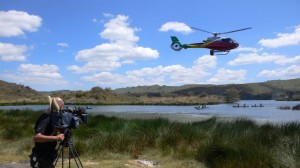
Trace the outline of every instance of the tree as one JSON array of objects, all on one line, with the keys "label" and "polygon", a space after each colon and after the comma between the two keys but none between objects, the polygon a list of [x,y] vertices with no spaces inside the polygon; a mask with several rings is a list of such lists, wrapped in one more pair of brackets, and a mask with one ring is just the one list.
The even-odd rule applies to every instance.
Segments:
[{"label": "tree", "polygon": [[233,103],[234,102],[239,101],[240,97],[240,91],[234,88],[230,88],[228,89],[227,89],[224,91],[225,101],[229,103]]},{"label": "tree", "polygon": [[103,93],[104,90],[100,87],[96,86],[97,87],[93,87],[90,91],[91,93],[95,93],[98,94]]},{"label": "tree", "polygon": [[209,95],[205,92],[203,92],[198,96],[201,98],[207,97]]}]

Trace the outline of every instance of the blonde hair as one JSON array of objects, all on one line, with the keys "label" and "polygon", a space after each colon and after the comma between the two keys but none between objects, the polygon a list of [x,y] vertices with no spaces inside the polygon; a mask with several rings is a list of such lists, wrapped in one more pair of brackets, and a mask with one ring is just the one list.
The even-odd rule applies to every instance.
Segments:
[{"label": "blonde hair", "polygon": [[63,99],[62,99],[59,97],[55,97],[51,98],[51,96],[48,96],[49,101],[50,105],[50,111],[57,112],[61,110],[64,106],[64,102]]}]

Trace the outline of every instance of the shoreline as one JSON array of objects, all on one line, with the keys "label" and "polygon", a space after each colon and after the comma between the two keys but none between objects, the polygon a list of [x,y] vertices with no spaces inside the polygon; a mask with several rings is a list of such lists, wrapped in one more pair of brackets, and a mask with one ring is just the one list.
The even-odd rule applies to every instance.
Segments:
[{"label": "shoreline", "polygon": [[97,112],[97,114],[90,114],[93,115],[103,115],[109,117],[114,117],[126,119],[155,119],[160,118],[167,119],[171,121],[184,122],[191,122],[202,121],[213,117],[215,116],[209,115],[202,115],[190,114],[174,113],[171,114],[167,113],[147,113],[129,112]]},{"label": "shoreline", "polygon": [[173,114],[165,113],[147,113],[127,112],[97,112],[97,114],[93,114],[89,113],[92,115],[103,115],[107,117],[114,117],[118,118],[131,120],[134,119],[156,119],[160,118],[169,120],[171,122],[188,123],[199,122],[214,118],[219,122],[234,122],[238,120],[246,120],[253,121],[255,124],[260,125],[268,124],[275,125],[280,125],[289,123],[293,123],[291,122],[286,122],[276,121],[265,119],[255,119],[244,117],[228,117],[212,115],[208,113],[197,114],[193,114],[171,113]]},{"label": "shoreline", "polygon": [[175,113],[170,114],[166,113],[146,113],[126,112],[99,112],[96,114],[91,114],[94,115],[103,115],[107,117],[113,117],[131,120],[134,119],[155,119],[160,118],[169,120],[171,122],[190,123],[204,121],[214,117],[219,121],[230,122],[235,121],[239,119],[245,119],[250,120],[258,124],[261,123],[256,121],[249,118],[245,118],[227,117],[223,117],[212,115],[207,113],[199,114],[189,114]]}]

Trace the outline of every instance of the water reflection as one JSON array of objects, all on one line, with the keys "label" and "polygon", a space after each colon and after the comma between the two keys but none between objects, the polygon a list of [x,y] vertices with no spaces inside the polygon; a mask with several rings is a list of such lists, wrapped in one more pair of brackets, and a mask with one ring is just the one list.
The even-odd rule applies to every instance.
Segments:
[{"label": "water reflection", "polygon": [[[197,110],[194,106],[171,106],[149,105],[117,105],[95,106],[89,106],[93,108],[87,111],[92,114],[98,114],[110,112],[111,113],[136,113],[159,114],[166,114],[183,115],[191,117],[214,117],[212,116],[227,118],[240,118],[242,117],[252,119],[261,122],[300,122],[300,111],[284,110],[278,109],[278,107],[283,106],[289,106],[291,107],[300,104],[300,101],[285,101],[263,100],[246,100],[238,102],[241,106],[245,104],[245,107],[233,108],[238,104],[227,104],[209,105],[205,108]],[[23,106],[0,106],[0,109],[23,109],[42,110],[47,108],[47,105],[25,105]],[[261,105],[262,107],[252,107],[256,105],[257,106]]]}]

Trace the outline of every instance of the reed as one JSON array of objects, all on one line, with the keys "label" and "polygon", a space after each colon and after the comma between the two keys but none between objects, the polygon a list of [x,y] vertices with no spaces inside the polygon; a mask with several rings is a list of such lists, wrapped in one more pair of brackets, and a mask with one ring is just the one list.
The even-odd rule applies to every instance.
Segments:
[{"label": "reed", "polygon": [[[232,121],[221,121],[214,117],[206,120],[191,123],[173,122],[163,118],[147,119],[125,119],[113,117],[107,117],[99,115],[93,116],[89,116],[89,123],[85,125],[81,125],[79,129],[73,130],[73,138],[76,148],[81,155],[90,158],[97,158],[105,153],[118,153],[127,157],[128,153],[132,158],[136,158],[140,155],[150,150],[159,151],[158,155],[170,156],[177,160],[192,159],[196,161],[200,164],[204,163],[206,167],[220,167],[224,168],[238,167],[242,168],[259,167],[300,167],[300,124],[295,122],[280,125],[266,124],[258,125],[253,121],[243,118]],[[33,134],[33,128],[35,121],[42,112],[35,112],[28,110],[0,110],[0,158],[8,155],[18,158],[28,155],[33,144],[31,138]],[[8,145],[13,141],[13,145]]]}]

